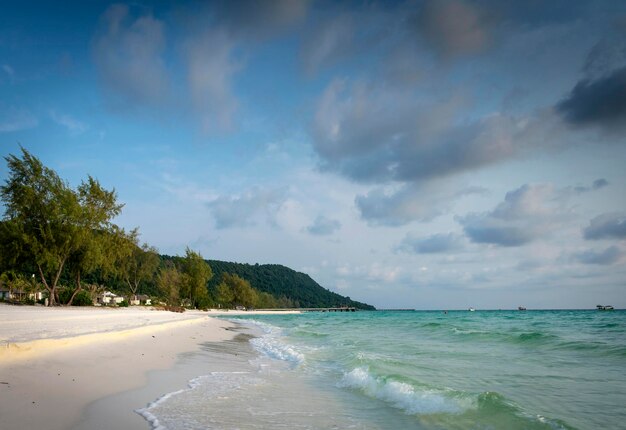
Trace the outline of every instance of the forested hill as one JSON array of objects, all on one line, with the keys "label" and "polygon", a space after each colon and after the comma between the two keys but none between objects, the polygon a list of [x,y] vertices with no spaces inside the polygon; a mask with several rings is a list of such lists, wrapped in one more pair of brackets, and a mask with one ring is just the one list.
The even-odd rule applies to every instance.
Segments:
[{"label": "forested hill", "polygon": [[235,274],[250,282],[251,286],[259,291],[268,293],[277,298],[285,297],[293,301],[295,306],[305,308],[349,306],[365,310],[376,310],[373,306],[355,301],[323,288],[308,275],[278,264],[254,265],[213,260],[207,260],[215,276],[209,281],[209,290],[213,290],[220,281],[222,273]]}]

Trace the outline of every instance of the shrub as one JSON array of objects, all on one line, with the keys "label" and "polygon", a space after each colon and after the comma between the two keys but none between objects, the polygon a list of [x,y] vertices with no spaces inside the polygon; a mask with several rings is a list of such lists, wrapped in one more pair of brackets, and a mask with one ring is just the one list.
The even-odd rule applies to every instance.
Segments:
[{"label": "shrub", "polygon": [[73,302],[72,303],[73,306],[92,306],[93,302],[90,295],[87,291],[79,291],[74,298]]},{"label": "shrub", "polygon": [[128,301],[125,299],[119,303],[118,306],[121,307],[128,307],[129,305]]}]

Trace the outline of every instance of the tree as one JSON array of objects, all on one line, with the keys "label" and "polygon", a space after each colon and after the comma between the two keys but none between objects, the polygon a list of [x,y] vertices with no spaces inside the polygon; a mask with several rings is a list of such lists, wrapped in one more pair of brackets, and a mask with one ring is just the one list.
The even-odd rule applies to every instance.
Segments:
[{"label": "tree", "polygon": [[217,288],[219,296],[219,291],[228,291],[232,292],[232,298],[231,303],[235,305],[239,305],[250,308],[251,307],[255,307],[258,301],[258,295],[257,291],[253,289],[248,281],[236,275],[226,273],[222,273],[222,280],[220,284]]},{"label": "tree", "polygon": [[278,308],[279,306],[278,301],[270,294],[266,292],[258,292],[258,296],[257,307],[260,308],[268,309],[273,308]]},{"label": "tree", "polygon": [[180,306],[180,290],[182,282],[182,275],[172,262],[167,262],[166,267],[161,268],[157,276],[157,285],[160,292],[168,305],[173,306]]},{"label": "tree", "polygon": [[153,280],[160,262],[158,252],[155,248],[145,243],[139,247],[138,232],[135,228],[119,244],[120,259],[117,270],[118,274],[128,286],[133,296],[135,296],[141,283]]},{"label": "tree", "polygon": [[98,181],[89,176],[87,182],[83,182],[79,187],[77,192],[81,209],[81,227],[78,232],[81,236],[80,245],[71,256],[68,265],[75,280],[75,288],[67,304],[71,305],[77,294],[82,290],[81,279],[81,273],[89,273],[99,268],[107,276],[113,272],[116,261],[120,259],[120,240],[125,233],[110,221],[119,214],[123,205],[117,203],[117,197],[115,191],[107,191],[100,185]]},{"label": "tree", "polygon": [[208,297],[207,284],[213,275],[211,268],[198,252],[193,251],[187,247],[185,256],[182,262],[182,270],[184,275],[182,296],[189,300],[195,308],[208,303]]},{"label": "tree", "polygon": [[226,283],[223,281],[217,285],[216,290],[216,299],[219,304],[224,307],[229,309],[232,305],[234,298],[234,294],[232,288]]},{"label": "tree", "polygon": [[54,170],[44,166],[40,160],[21,147],[22,158],[12,155],[5,157],[9,170],[9,176],[4,185],[0,187],[0,196],[5,205],[4,220],[9,223],[20,244],[18,249],[20,256],[32,262],[36,268],[42,283],[48,291],[50,307],[57,302],[57,289],[60,277],[69,259],[85,245],[86,231],[91,227],[105,224],[122,209],[120,204],[105,208],[105,197],[115,199],[115,193],[106,191],[92,177],[76,191],[61,179]]}]

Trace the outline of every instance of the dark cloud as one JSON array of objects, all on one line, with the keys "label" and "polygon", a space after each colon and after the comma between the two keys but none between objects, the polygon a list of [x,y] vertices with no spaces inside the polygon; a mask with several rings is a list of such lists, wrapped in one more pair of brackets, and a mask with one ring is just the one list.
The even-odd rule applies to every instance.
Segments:
[{"label": "dark cloud", "polygon": [[373,225],[396,226],[404,225],[414,221],[428,222],[448,211],[453,198],[451,194],[441,190],[434,189],[429,187],[405,186],[397,190],[389,191],[382,188],[376,188],[364,195],[356,196],[355,203],[363,219]]},{"label": "dark cloud", "polygon": [[208,204],[208,206],[214,218],[217,229],[221,229],[250,226],[255,224],[255,218],[260,216],[273,225],[275,216],[285,200],[285,193],[281,190],[274,190],[254,189],[239,196],[221,196]]},{"label": "dark cloud", "polygon": [[[572,188],[574,192],[579,194],[598,190],[605,187],[609,185],[609,183],[606,179],[602,178],[593,181],[593,182],[590,186],[586,186],[580,185]],[[567,189],[563,190],[566,194],[567,190]]]},{"label": "dark cloud", "polygon": [[582,126],[599,125],[611,130],[618,129],[626,129],[626,67],[622,67],[601,78],[594,80],[585,79],[577,83],[569,95],[557,105],[557,109],[569,124]]},{"label": "dark cloud", "polygon": [[492,244],[507,247],[521,246],[543,237],[548,234],[554,223],[560,216],[558,208],[554,207],[555,193],[551,186],[543,184],[531,185],[527,184],[514,191],[507,193],[503,202],[497,205],[495,209],[489,212],[479,213],[472,213],[456,219],[463,227],[465,233],[472,242],[477,243]]},{"label": "dark cloud", "polygon": [[595,180],[592,185],[592,188],[595,190],[602,188],[609,185],[609,183],[606,179],[602,178]]},{"label": "dark cloud", "polygon": [[133,17],[128,6],[119,4],[109,7],[102,16],[100,28],[93,40],[93,55],[100,79],[106,88],[105,92],[110,102],[119,107],[126,107],[130,105],[150,105],[163,103],[168,95],[168,78],[163,58],[165,47],[164,24],[149,14]]},{"label": "dark cloud", "polygon": [[462,223],[466,234],[473,243],[493,244],[506,247],[512,247],[521,246],[530,242],[539,236],[523,227],[512,226],[497,220],[475,216],[467,216],[463,218]]},{"label": "dark cloud", "polygon": [[606,35],[593,46],[589,52],[582,70],[586,79],[593,80],[604,77],[612,71],[621,68],[626,62],[626,31],[617,29]]},{"label": "dark cloud", "polygon": [[588,240],[611,239],[626,239],[626,214],[620,213],[607,213],[598,216],[592,219],[587,227],[583,229],[584,238]]},{"label": "dark cloud", "polygon": [[490,45],[489,22],[481,9],[474,4],[459,0],[426,0],[415,22],[417,31],[435,51],[444,56],[449,56],[478,53]]},{"label": "dark cloud", "polygon": [[413,252],[419,254],[428,254],[449,252],[456,251],[462,248],[462,239],[458,235],[451,233],[446,234],[436,234],[426,237],[417,237],[411,234],[407,235],[403,240],[399,247],[400,250],[407,252]]},{"label": "dark cloud", "polygon": [[304,19],[309,9],[310,0],[267,0],[263,1],[251,0],[222,0],[215,2],[211,5],[215,23],[220,26],[228,28],[229,32],[251,39],[261,39],[272,37]]},{"label": "dark cloud", "polygon": [[356,82],[351,85],[341,80],[335,80],[327,88],[320,100],[312,129],[315,149],[321,157],[323,169],[337,171],[352,179],[362,182],[384,182],[389,181],[418,182],[487,166],[518,156],[530,147],[546,141],[532,136],[543,132],[543,122],[528,120],[524,121],[508,116],[494,115],[471,122],[458,123],[457,118],[467,106],[463,97],[453,97],[441,102],[425,104],[416,102],[416,95],[410,91],[392,89],[364,82]]},{"label": "dark cloud", "polygon": [[575,260],[585,264],[604,265],[609,265],[617,263],[623,257],[624,253],[619,247],[615,246],[611,246],[602,251],[588,250],[574,255]]},{"label": "dark cloud", "polygon": [[337,220],[328,218],[324,216],[320,215],[315,220],[312,225],[308,226],[306,229],[310,234],[314,235],[323,236],[330,235],[334,233],[341,228],[341,223]]}]

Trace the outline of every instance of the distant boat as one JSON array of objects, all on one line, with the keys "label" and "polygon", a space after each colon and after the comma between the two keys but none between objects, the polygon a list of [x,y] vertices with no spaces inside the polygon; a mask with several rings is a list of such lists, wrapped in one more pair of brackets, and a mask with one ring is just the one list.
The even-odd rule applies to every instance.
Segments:
[{"label": "distant boat", "polygon": [[519,311],[525,311],[527,310],[526,307],[520,306],[518,308]]},{"label": "distant boat", "polygon": [[475,309],[472,307],[471,307],[467,310],[470,312],[475,312]]},{"label": "distant boat", "polygon": [[607,311],[614,310],[614,307],[610,305],[597,305],[597,310],[603,311]]}]

